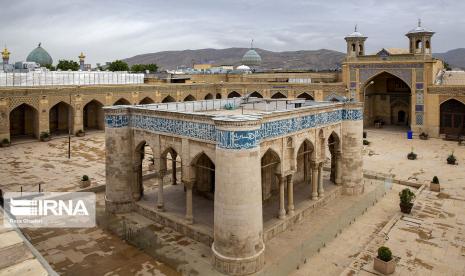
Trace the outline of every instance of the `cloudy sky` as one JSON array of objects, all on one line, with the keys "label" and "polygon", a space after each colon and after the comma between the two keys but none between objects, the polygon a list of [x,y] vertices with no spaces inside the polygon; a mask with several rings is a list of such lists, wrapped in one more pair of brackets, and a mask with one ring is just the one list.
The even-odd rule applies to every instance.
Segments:
[{"label": "cloudy sky", "polygon": [[438,52],[465,46],[465,0],[392,0],[388,1],[370,0],[328,0],[322,1],[300,0],[150,0],[141,1],[105,0],[39,0],[0,0],[0,40],[1,46],[6,44],[12,53],[11,61],[25,60],[26,56],[40,42],[56,61],[60,59],[76,59],[82,50],[91,64],[129,57],[139,54],[169,50],[240,47],[249,47],[251,38],[254,38],[256,47],[274,51],[297,50],[308,50],[324,48],[345,51],[344,36],[353,31],[354,25],[358,23],[359,31],[369,37],[366,45],[368,53],[384,47],[407,47],[408,42],[404,34],[417,25],[417,18],[422,18],[424,26],[437,32],[432,43],[433,51]]}]

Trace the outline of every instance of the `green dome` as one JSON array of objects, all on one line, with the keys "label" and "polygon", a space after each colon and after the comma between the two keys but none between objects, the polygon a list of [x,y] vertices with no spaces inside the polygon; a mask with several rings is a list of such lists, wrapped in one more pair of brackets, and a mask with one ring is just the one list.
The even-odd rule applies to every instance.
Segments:
[{"label": "green dome", "polygon": [[53,61],[52,57],[51,57],[47,51],[42,48],[40,42],[38,46],[38,47],[33,50],[27,57],[26,61],[29,62],[35,62],[39,64],[40,64],[40,66],[52,65]]},{"label": "green dome", "polygon": [[242,59],[242,64],[249,66],[259,66],[262,60],[260,56],[254,49],[249,49],[245,54]]}]

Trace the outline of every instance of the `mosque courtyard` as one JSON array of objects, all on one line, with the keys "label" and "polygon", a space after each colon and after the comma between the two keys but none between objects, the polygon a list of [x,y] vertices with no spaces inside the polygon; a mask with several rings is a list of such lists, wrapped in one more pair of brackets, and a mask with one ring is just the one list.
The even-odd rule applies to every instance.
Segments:
[{"label": "mosque courtyard", "polygon": [[[384,244],[390,248],[397,261],[396,275],[465,275],[465,269],[465,162],[465,147],[454,142],[437,139],[422,140],[418,139],[407,140],[404,131],[395,129],[369,129],[367,133],[368,146],[364,146],[364,171],[368,175],[389,174],[398,182],[415,183],[416,187],[410,188],[418,194],[412,214],[401,217],[398,205],[398,192],[406,186],[382,180],[365,179],[368,194],[377,185],[392,185],[391,189],[372,206],[315,254],[306,260],[304,265],[295,267],[294,275],[373,275],[372,258],[377,248]],[[68,141],[66,137],[53,139],[49,142],[24,141],[7,148],[0,148],[0,169],[1,189],[5,191],[37,191],[40,182],[42,191],[79,191],[79,178],[86,173],[92,181],[92,187],[97,187],[99,203],[103,207],[103,186],[105,182],[105,171],[104,132],[92,132],[81,138],[71,138],[71,160],[67,157]],[[163,264],[163,260],[157,260],[127,243],[100,227],[94,229],[65,231],[42,229],[24,231],[33,244],[57,272],[70,275],[91,270],[110,275],[127,272],[143,274],[173,275],[180,273]],[[347,213],[347,206],[359,205],[359,198],[331,202],[284,234],[270,241],[268,245],[269,263],[279,262],[279,251],[293,255],[290,247],[295,237],[310,231],[322,231],[331,226],[339,217]],[[164,227],[159,227],[166,240],[192,251],[203,252],[205,246]],[[441,186],[441,193],[429,192],[429,183],[433,176],[438,176]],[[457,158],[458,165],[446,165],[446,158],[452,151]],[[151,189],[156,189],[156,183],[149,179],[144,182],[149,195]],[[412,150],[419,155],[417,160],[407,160],[406,155]],[[312,216],[321,218],[317,221],[311,221]],[[211,218],[198,218],[207,222]],[[169,178],[165,183],[171,183]]]}]

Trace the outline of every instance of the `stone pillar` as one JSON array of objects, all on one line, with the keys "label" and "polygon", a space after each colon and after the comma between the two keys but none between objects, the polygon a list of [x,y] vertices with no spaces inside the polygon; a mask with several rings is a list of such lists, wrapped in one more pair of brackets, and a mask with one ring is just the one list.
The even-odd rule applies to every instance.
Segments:
[{"label": "stone pillar", "polygon": [[163,179],[166,174],[166,171],[162,170],[161,169],[158,173],[157,178],[156,176],[158,183],[158,188],[157,205],[157,209],[161,211],[164,211],[164,204]]},{"label": "stone pillar", "polygon": [[320,162],[318,165],[318,197],[321,198],[324,196],[324,191],[323,174],[323,162]]},{"label": "stone pillar", "polygon": [[172,185],[176,185],[177,183],[177,164],[176,162],[177,154],[173,153],[171,153],[172,155]]},{"label": "stone pillar", "polygon": [[132,132],[129,126],[129,115],[126,108],[114,108],[110,109],[104,108],[106,127],[105,132],[106,160],[105,164],[106,178],[106,187],[105,196],[106,210],[114,213],[131,211],[134,199],[133,198],[132,187],[134,180],[132,153],[134,148],[132,140]]},{"label": "stone pillar", "polygon": [[10,112],[8,107],[8,103],[6,98],[0,98],[0,141],[4,139],[6,139],[11,140],[10,133],[10,127],[9,123],[11,121],[9,120]]},{"label": "stone pillar", "polygon": [[288,213],[291,217],[294,213],[294,209],[293,190],[293,174],[289,174],[288,176],[287,174],[287,184],[288,190],[287,188],[288,194]]},{"label": "stone pillar", "polygon": [[319,180],[318,167],[318,163],[316,162],[312,162],[312,183],[311,181],[312,187],[312,200],[317,200],[318,198],[318,184]]},{"label": "stone pillar", "polygon": [[284,219],[286,215],[285,204],[285,182],[286,178],[282,176],[280,175],[278,176],[279,180],[279,190],[280,194],[279,201],[279,219]]},{"label": "stone pillar", "polygon": [[187,224],[193,224],[193,193],[192,195],[193,190],[193,186],[194,182],[192,181],[184,182],[184,183],[186,190],[186,213],[185,217]]},{"label": "stone pillar", "polygon": [[214,118],[217,134],[217,143],[215,157],[216,168],[215,175],[214,220],[214,241],[212,245],[213,257],[213,266],[220,272],[231,275],[248,275],[259,271],[264,265],[264,256],[265,246],[263,240],[262,196],[261,189],[261,164],[259,138],[260,121],[248,119],[243,120],[223,120]]},{"label": "stone pillar", "polygon": [[336,167],[335,184],[337,185],[341,185],[342,183],[342,156],[341,151],[336,151],[335,158],[336,158],[336,162],[335,163]]},{"label": "stone pillar", "polygon": [[363,117],[363,113],[362,109],[363,105],[360,103],[346,103],[344,106],[343,115],[343,119],[341,128],[342,132],[342,167],[341,171],[342,175],[343,193],[349,195],[355,195],[363,193],[364,189],[363,182],[363,166],[362,149]]}]

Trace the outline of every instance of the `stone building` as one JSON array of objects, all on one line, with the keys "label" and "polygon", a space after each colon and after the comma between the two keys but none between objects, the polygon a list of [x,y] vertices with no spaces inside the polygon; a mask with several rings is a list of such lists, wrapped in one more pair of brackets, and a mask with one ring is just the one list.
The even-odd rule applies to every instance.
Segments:
[{"label": "stone building", "polygon": [[[158,104],[105,107],[106,137],[106,209],[114,213],[137,211],[206,244],[211,246],[214,267],[220,272],[232,275],[245,275],[259,271],[264,266],[266,242],[312,212],[315,208],[340,194],[351,195],[363,193],[362,168],[362,105],[358,103],[317,102],[308,100],[266,99],[251,97]],[[147,146],[154,157],[158,189],[147,190],[143,188],[142,163]],[[323,164],[327,159],[331,160],[329,177],[323,176]],[[174,176],[171,183],[164,183],[164,177],[170,169]],[[181,169],[181,186],[176,180],[176,169]],[[180,166],[168,165],[167,159],[180,161]]]}]

